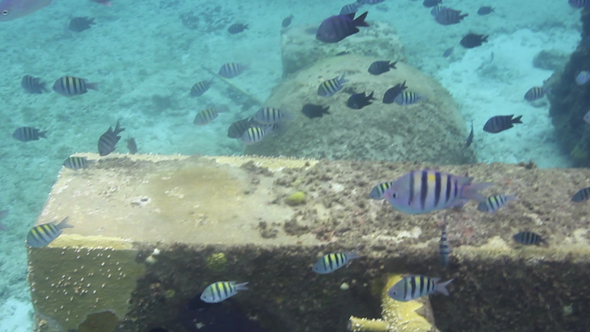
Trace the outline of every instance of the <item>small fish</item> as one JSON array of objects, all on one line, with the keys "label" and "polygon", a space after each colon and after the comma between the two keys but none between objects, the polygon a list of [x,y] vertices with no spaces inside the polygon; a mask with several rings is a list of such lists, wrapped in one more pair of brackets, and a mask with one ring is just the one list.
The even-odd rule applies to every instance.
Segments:
[{"label": "small fish", "polygon": [[0,0],[0,21],[8,21],[20,18],[28,15],[45,7],[50,5],[53,0]]},{"label": "small fish", "polygon": [[69,26],[69,30],[73,31],[78,33],[91,28],[91,26],[97,24],[94,22],[94,18],[82,17],[74,17],[70,22]]},{"label": "small fish", "polygon": [[472,144],[474,136],[473,121],[471,121],[471,129],[466,141],[465,148],[467,148]]},{"label": "small fish", "polygon": [[461,45],[465,48],[471,49],[482,45],[483,43],[488,41],[487,40],[488,36],[475,34],[471,33],[469,33],[463,37],[460,42]]},{"label": "small fish", "polygon": [[246,69],[247,69],[247,66],[239,63],[227,63],[223,65],[222,66],[218,73],[221,76],[225,78],[231,78],[235,77],[239,75]]},{"label": "small fish", "polygon": [[41,94],[44,92],[48,92],[48,90],[45,85],[45,83],[40,81],[40,78],[38,78],[28,75],[26,75],[22,77],[21,85],[25,91],[31,94]]},{"label": "small fish", "polygon": [[404,278],[389,289],[387,293],[389,297],[399,301],[409,301],[424,296],[440,293],[448,296],[449,294],[446,286],[451,283],[453,279],[440,283],[440,278],[434,278],[418,275],[412,275]]},{"label": "small fish", "polygon": [[340,15],[344,15],[353,14],[357,12],[361,5],[361,4],[354,2],[356,3],[347,4],[343,6],[340,12]]},{"label": "small fish", "polygon": [[127,144],[127,148],[130,154],[136,154],[138,153],[138,149],[137,144],[134,138],[132,137],[130,137],[126,139]]},{"label": "small fish", "polygon": [[228,28],[228,32],[231,34],[236,34],[242,32],[247,29],[248,29],[248,24],[236,23],[234,24],[233,24]]},{"label": "small fish", "polygon": [[273,125],[262,127],[251,127],[245,131],[240,139],[243,143],[248,145],[258,143],[266,137],[273,132]]},{"label": "small fish", "polygon": [[91,1],[108,7],[112,6],[112,3],[108,0],[89,0]]},{"label": "small fish", "polygon": [[456,10],[449,8],[444,8],[439,11],[435,17],[435,21],[440,24],[443,25],[451,25],[460,23],[468,14],[461,14],[461,10]]},{"label": "small fish", "polygon": [[291,23],[294,16],[291,13],[291,15],[283,19],[282,23],[282,27],[285,28],[287,28]]},{"label": "small fish", "polygon": [[104,134],[100,136],[98,143],[98,149],[100,156],[106,156],[112,152],[116,149],[116,145],[122,136],[117,135],[126,129],[124,128],[120,128],[120,124],[118,120],[115,126],[114,132],[111,126]]},{"label": "small fish", "polygon": [[370,25],[364,21],[368,13],[367,11],[355,19],[355,12],[347,15],[338,15],[330,17],[322,22],[316,34],[316,39],[326,43],[336,43],[360,31],[357,27],[367,27]]},{"label": "small fish", "polygon": [[236,295],[238,291],[243,290],[248,290],[247,286],[248,282],[238,284],[234,281],[219,281],[210,285],[202,292],[201,296],[201,300],[207,303],[217,303],[223,301],[232,296]]},{"label": "small fish", "polygon": [[442,55],[444,56],[442,57],[446,57],[445,58],[450,56],[450,54],[451,56],[454,50],[454,47],[450,47],[444,51]]},{"label": "small fish", "polygon": [[200,81],[194,84],[191,89],[190,94],[191,97],[199,97],[203,95],[212,85],[213,83],[213,79],[208,79],[210,80],[206,80]]},{"label": "small fish", "polygon": [[15,130],[12,135],[13,138],[23,142],[26,142],[35,140],[39,140],[40,137],[45,138],[46,138],[47,131],[39,131],[39,129],[31,127],[20,127]]},{"label": "small fish", "polygon": [[434,17],[435,17],[444,9],[448,8],[449,7],[441,6],[436,6],[431,9],[430,14]]},{"label": "small fish", "polygon": [[590,111],[589,111],[584,115],[583,119],[586,123],[590,124]]},{"label": "small fish", "polygon": [[394,62],[388,61],[374,61],[370,66],[368,70],[368,72],[374,75],[380,75],[384,73],[389,71],[391,67],[391,69],[396,69],[395,65],[396,65],[397,61],[392,61]]},{"label": "small fish", "polygon": [[572,7],[577,8],[581,8],[590,6],[590,0],[569,0],[568,2]]},{"label": "small fish", "polygon": [[376,99],[373,96],[374,92],[372,92],[368,95],[365,93],[352,94],[347,101],[347,105],[349,108],[356,109],[361,109],[364,107],[372,104],[371,101]]},{"label": "small fish", "polygon": [[77,157],[73,156],[66,159],[63,164],[64,167],[74,170],[84,169],[97,162],[96,160],[88,160],[87,157]]},{"label": "small fish", "polygon": [[[4,210],[0,211],[0,221],[6,217],[9,211],[8,209],[6,210]],[[1,231],[5,231],[8,230],[8,227],[0,222],[0,229]]]},{"label": "small fish", "polygon": [[446,224],[446,216],[445,216],[441,229],[441,235],[439,245],[439,254],[441,258],[441,263],[444,269],[448,266],[449,259],[449,256],[452,251],[449,244],[447,239]]},{"label": "small fish", "polygon": [[305,104],[302,108],[301,112],[306,116],[309,118],[319,118],[324,117],[322,116],[326,114],[330,115],[329,111],[328,113],[329,106],[325,106],[310,104]]},{"label": "small fish", "polygon": [[440,3],[442,3],[442,0],[424,0],[423,2],[423,6],[429,8],[437,6]]},{"label": "small fish", "polygon": [[422,96],[417,93],[410,91],[403,91],[395,97],[394,102],[400,105],[406,106],[409,105],[416,103],[422,100],[425,100],[425,97]]},{"label": "small fish", "polygon": [[383,200],[385,191],[390,188],[393,183],[393,181],[387,181],[389,182],[384,182],[380,183],[374,187],[373,188],[369,194],[369,198],[376,200]]},{"label": "small fish", "polygon": [[478,191],[488,187],[493,183],[472,183],[473,178],[465,176],[459,176],[434,170],[426,169],[425,170],[413,171],[404,175],[393,182],[390,188],[386,190],[383,196],[394,208],[405,213],[412,214],[422,214],[454,207],[465,203],[465,200],[471,199],[481,202],[485,201],[485,196],[481,195]]},{"label": "small fish", "polygon": [[330,97],[342,89],[344,83],[346,83],[350,81],[345,79],[345,74],[343,74],[339,79],[338,77],[322,82],[318,88],[318,94],[319,96]]},{"label": "small fish", "polygon": [[227,136],[231,138],[241,138],[244,134],[244,132],[248,130],[252,125],[254,122],[252,118],[247,118],[245,119],[239,120],[231,124],[228,130]]},{"label": "small fish", "polygon": [[482,6],[478,9],[477,14],[482,16],[490,14],[490,13],[494,12],[494,8],[489,6]]},{"label": "small fish", "polygon": [[405,85],[406,81],[402,82],[404,83],[398,84],[397,84],[393,87],[387,90],[384,95],[383,99],[383,103],[385,104],[389,104],[393,103],[398,95],[406,89],[407,89],[407,86]]},{"label": "small fish", "polygon": [[527,231],[523,231],[525,232],[520,232],[514,235],[513,238],[516,242],[521,244],[528,245],[538,245],[541,243],[547,243],[541,236],[535,233]]},{"label": "small fish", "polygon": [[590,187],[588,187],[580,190],[572,197],[571,201],[576,202],[580,202],[587,201],[590,197]]},{"label": "small fish", "polygon": [[524,97],[527,101],[531,102],[540,98],[544,97],[547,91],[544,87],[531,87],[526,93]]},{"label": "small fish", "polygon": [[521,115],[513,119],[514,115],[509,115],[505,116],[495,116],[489,119],[484,125],[483,130],[489,133],[498,133],[509,129],[513,127],[513,124],[521,124]]},{"label": "small fish", "polygon": [[253,119],[257,122],[261,124],[268,125],[278,123],[282,121],[292,119],[291,114],[283,110],[271,107],[262,107],[254,114]]},{"label": "small fish", "polygon": [[44,247],[60,236],[65,228],[74,228],[67,223],[69,217],[66,217],[57,225],[53,222],[35,226],[28,232],[27,239],[27,245],[34,248]]},{"label": "small fish", "polygon": [[357,255],[358,250],[354,250],[356,251],[348,252],[331,253],[322,257],[316,262],[312,268],[313,271],[319,274],[327,274],[331,273],[340,268],[348,264],[351,260],[361,258]]},{"label": "small fish", "polygon": [[480,211],[484,212],[495,213],[499,209],[507,204],[508,202],[516,200],[515,195],[507,195],[509,196],[501,195],[495,195],[489,197],[483,202],[480,203],[477,208]]},{"label": "small fish", "polygon": [[218,112],[215,108],[210,108],[201,111],[197,113],[193,121],[193,124],[201,126],[209,124],[211,122],[218,117],[219,113]]},{"label": "small fish", "polygon": [[590,71],[583,70],[585,71],[582,71],[577,75],[575,80],[577,84],[581,86],[582,85],[586,84],[590,79]]},{"label": "small fish", "polygon": [[88,83],[86,79],[79,78],[70,76],[65,76],[60,78],[54,83],[53,88],[54,91],[64,96],[74,96],[84,94],[88,92],[88,89],[98,90],[98,83]]}]

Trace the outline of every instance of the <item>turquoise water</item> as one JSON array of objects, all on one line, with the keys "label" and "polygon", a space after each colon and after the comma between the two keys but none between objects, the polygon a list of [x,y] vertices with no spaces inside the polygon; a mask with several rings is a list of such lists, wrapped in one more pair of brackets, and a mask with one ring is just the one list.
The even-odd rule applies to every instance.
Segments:
[{"label": "turquoise water", "polygon": [[[231,81],[263,101],[281,80],[280,32],[282,19],[293,13],[293,25],[317,24],[340,9],[347,2],[327,1],[137,1],[133,2],[114,0],[111,8],[83,0],[55,0],[52,5],[17,20],[0,23],[2,71],[0,85],[2,120],[0,124],[2,161],[0,165],[3,193],[0,197],[0,210],[10,208],[10,215],[3,221],[10,229],[1,235],[0,284],[0,331],[31,331],[32,325],[26,275],[27,271],[24,238],[40,212],[65,158],[75,152],[95,152],[98,137],[119,119],[126,130],[122,135],[136,137],[140,153],[175,154],[241,154],[242,145],[226,137],[227,127],[236,119],[250,115],[255,109],[243,110],[230,99],[223,84],[217,83],[201,98],[189,98],[190,87],[196,82],[211,77],[203,67],[216,71],[225,62],[247,63],[251,69]],[[543,0],[534,2],[494,1],[495,13],[484,17],[476,16],[480,1],[445,1],[445,5],[458,8],[471,15],[460,24],[446,27],[438,25],[419,1],[388,0],[380,4],[363,8],[369,11],[368,21],[386,21],[395,26],[405,47],[409,64],[436,78],[448,89],[460,106],[466,122],[481,128],[490,115],[521,114],[526,123],[499,136],[476,134],[474,143],[479,161],[515,163],[532,159],[542,167],[567,167],[571,164],[559,150],[548,113],[549,103],[545,100],[532,105],[521,97],[531,86],[540,85],[553,71],[533,68],[532,59],[541,50],[557,50],[566,55],[575,49],[580,33],[579,12],[562,1]],[[41,78],[51,87],[56,79],[65,75],[78,76],[99,84],[99,90],[72,99],[57,94],[29,95],[24,93],[19,83],[25,73]],[[441,54],[467,31],[489,34],[489,42],[481,47],[466,51],[456,46],[453,56],[444,59]],[[206,127],[196,128],[191,122],[196,112],[219,103],[229,104],[233,115],[224,115]],[[48,139],[25,143],[12,139],[11,133],[19,126],[34,126],[49,131]],[[70,19],[81,16],[94,17],[97,25],[78,34],[67,29]],[[226,27],[235,22],[249,23],[250,29],[239,35],[229,35]],[[202,18],[196,30],[182,24],[180,16],[187,13]],[[117,151],[127,152],[121,140]]]}]

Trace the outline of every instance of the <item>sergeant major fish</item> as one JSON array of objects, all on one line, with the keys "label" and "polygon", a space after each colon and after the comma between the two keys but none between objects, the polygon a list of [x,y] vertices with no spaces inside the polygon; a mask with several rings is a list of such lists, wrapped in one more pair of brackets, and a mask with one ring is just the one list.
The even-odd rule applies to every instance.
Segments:
[{"label": "sergeant major fish", "polygon": [[463,204],[465,199],[471,199],[481,202],[485,200],[485,196],[481,195],[478,191],[488,187],[493,183],[482,183],[472,184],[473,177],[459,176],[434,170],[428,170],[413,171],[401,177],[397,180],[393,182],[392,186],[384,192],[384,198],[397,210],[410,214],[422,214],[457,206]]},{"label": "sergeant major fish", "polygon": [[444,269],[448,266],[449,256],[451,252],[451,249],[447,239],[446,224],[446,216],[445,216],[441,229],[441,236],[439,246],[439,254],[441,258],[441,263]]},{"label": "sergeant major fish", "polygon": [[50,5],[53,0],[2,0],[0,3],[0,21],[8,21],[20,18],[28,15],[45,7]]},{"label": "sergeant major fish", "polygon": [[245,131],[240,139],[243,143],[248,145],[258,143],[274,131],[273,125],[269,125],[264,127],[253,127],[249,128]]},{"label": "sergeant major fish", "polygon": [[357,27],[361,26],[366,27],[370,25],[364,21],[368,13],[367,11],[355,19],[355,13],[351,13],[346,15],[338,15],[330,17],[322,22],[316,34],[316,39],[326,43],[336,43],[360,31]]},{"label": "sergeant major fish", "polygon": [[31,247],[37,248],[46,246],[62,234],[64,228],[74,228],[67,223],[69,217],[66,217],[57,225],[53,222],[35,226],[30,230],[27,236],[27,245]]},{"label": "sergeant major fish", "polygon": [[446,286],[451,283],[453,279],[441,283],[439,278],[435,278],[419,275],[412,275],[404,278],[391,287],[387,292],[388,296],[396,300],[405,302],[416,299],[423,296],[431,295],[436,293],[440,293],[448,296],[449,294]]},{"label": "sergeant major fish", "polygon": [[397,61],[374,61],[370,66],[368,70],[368,72],[374,75],[380,75],[386,72],[390,71],[390,69],[396,69],[395,65],[397,64]]},{"label": "sergeant major fish", "polygon": [[386,190],[390,188],[393,183],[392,181],[387,181],[389,182],[384,182],[380,183],[374,187],[373,188],[369,194],[369,198],[371,198],[375,200],[380,200],[384,199],[384,194]]},{"label": "sergeant major fish", "polygon": [[406,81],[402,82],[404,83],[399,83],[394,86],[386,91],[383,98],[383,103],[386,104],[390,104],[394,102],[398,95],[404,91],[408,87],[405,85]]},{"label": "sergeant major fish", "polygon": [[444,8],[440,9],[435,17],[435,21],[440,24],[443,25],[448,25],[457,24],[461,22],[468,14],[461,14],[461,10],[456,10],[449,8]]},{"label": "sergeant major fish", "polygon": [[38,78],[28,75],[26,75],[22,77],[21,85],[25,91],[31,94],[43,94],[41,93],[46,92],[49,90],[45,87],[45,83],[40,81],[40,78]]},{"label": "sergeant major fish", "polygon": [[350,81],[345,79],[345,74],[343,74],[339,79],[338,77],[322,82],[318,88],[318,94],[319,96],[330,97],[342,89],[344,83],[346,83]]},{"label": "sergeant major fish", "polygon": [[278,108],[268,107],[261,108],[254,114],[253,118],[257,123],[268,125],[278,123],[284,120],[288,120],[292,119],[291,114]]},{"label": "sergeant major fish", "polygon": [[201,296],[201,300],[207,303],[217,303],[225,300],[230,297],[235,295],[241,290],[248,290],[247,286],[248,282],[238,284],[234,281],[219,281],[210,285],[202,292]]},{"label": "sergeant major fish", "polygon": [[499,209],[508,203],[508,202],[516,200],[515,195],[507,195],[509,196],[501,195],[495,195],[489,197],[483,202],[480,203],[477,208],[480,211],[484,212],[495,213]]},{"label": "sergeant major fish", "polygon": [[97,162],[96,160],[88,160],[87,157],[79,157],[73,156],[66,159],[63,164],[64,167],[74,170],[84,169]]},{"label": "sergeant major fish", "polygon": [[106,156],[112,152],[116,149],[116,145],[122,136],[117,135],[126,129],[124,128],[120,128],[120,124],[118,120],[114,131],[111,126],[99,139],[98,144],[98,149],[100,156]]},{"label": "sergeant major fish", "polygon": [[580,190],[575,194],[573,196],[571,200],[571,201],[576,202],[580,202],[587,201],[590,197],[590,187],[588,187]]},{"label": "sergeant major fish", "polygon": [[39,140],[39,138],[47,138],[46,133],[47,135],[47,131],[40,131],[39,129],[31,127],[20,127],[15,130],[12,135],[13,138],[23,142],[26,142],[35,140]]},{"label": "sergeant major fish", "polygon": [[364,107],[372,104],[371,100],[376,100],[373,97],[374,92],[372,92],[368,95],[365,94],[367,93],[362,93],[352,94],[347,101],[347,105],[349,108],[356,109],[361,109]]},{"label": "sergeant major fish", "polygon": [[528,245],[538,245],[541,243],[547,243],[541,236],[533,232],[527,231],[523,231],[525,232],[520,232],[514,235],[513,238],[515,241],[521,244]]},{"label": "sergeant major fish", "polygon": [[331,253],[326,255],[322,257],[316,262],[312,268],[313,271],[319,274],[326,274],[331,273],[340,268],[350,263],[351,260],[360,258],[357,253],[359,251],[355,250],[356,251],[347,252]]},{"label": "sergeant major fish", "polygon": [[98,83],[88,83],[86,79],[79,78],[70,76],[65,76],[58,79],[54,84],[52,88],[56,92],[64,96],[72,96],[84,94],[88,92],[88,89],[98,90]]},{"label": "sergeant major fish", "polygon": [[483,130],[490,133],[498,133],[509,129],[513,127],[513,124],[522,124],[521,117],[523,116],[519,116],[513,119],[514,115],[508,115],[506,116],[495,116],[489,119],[484,125]]},{"label": "sergeant major fish", "polygon": [[245,65],[240,63],[227,63],[223,65],[222,66],[218,73],[221,76],[225,78],[233,78],[241,74],[248,66]]}]

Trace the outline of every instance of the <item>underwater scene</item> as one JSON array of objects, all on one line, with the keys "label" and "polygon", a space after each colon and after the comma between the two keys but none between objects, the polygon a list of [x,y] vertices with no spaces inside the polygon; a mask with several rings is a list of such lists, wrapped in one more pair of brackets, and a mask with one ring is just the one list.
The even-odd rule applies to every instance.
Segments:
[{"label": "underwater scene", "polygon": [[215,1],[191,0],[0,0],[1,107],[0,138],[2,192],[0,201],[0,332],[331,332],[590,331],[590,60],[590,0],[488,1],[435,0]]}]

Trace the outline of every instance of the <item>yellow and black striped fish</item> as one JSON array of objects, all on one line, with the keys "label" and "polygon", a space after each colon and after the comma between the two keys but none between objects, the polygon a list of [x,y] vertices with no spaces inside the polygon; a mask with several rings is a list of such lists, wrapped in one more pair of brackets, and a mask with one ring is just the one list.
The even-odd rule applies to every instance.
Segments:
[{"label": "yellow and black striped fish", "polygon": [[213,79],[208,79],[210,80],[205,80],[198,82],[193,85],[191,89],[190,96],[194,97],[198,97],[203,95],[212,85],[213,83]]},{"label": "yellow and black striped fish", "polygon": [[580,190],[574,195],[573,196],[571,200],[574,202],[582,202],[588,200],[590,197],[590,187],[588,187]]},{"label": "yellow and black striped fish", "polygon": [[314,265],[312,269],[315,272],[319,274],[327,274],[332,272],[342,267],[347,264],[354,259],[360,258],[357,253],[357,249],[356,251],[348,252],[330,253],[320,258]]},{"label": "yellow and black striped fish", "polygon": [[218,117],[219,114],[215,108],[211,108],[198,112],[193,122],[196,125],[205,125],[209,123]]},{"label": "yellow and black striped fish", "polygon": [[447,239],[446,224],[446,216],[445,216],[443,224],[441,228],[441,236],[439,246],[439,252],[441,259],[441,263],[444,269],[448,266],[449,256],[451,252],[451,249]]},{"label": "yellow and black striped fish", "polygon": [[439,284],[440,278],[435,278],[419,275],[412,275],[404,278],[398,282],[388,290],[388,296],[399,301],[409,301],[426,295],[430,295],[436,293],[441,293],[447,296],[449,295],[446,286],[451,283],[453,279],[447,281]]},{"label": "yellow and black striped fish", "polygon": [[267,125],[277,123],[283,121],[281,120],[286,120],[291,119],[291,115],[288,113],[280,109],[272,107],[263,107],[258,110],[253,117],[256,122]]},{"label": "yellow and black striped fish", "polygon": [[374,187],[371,191],[369,195],[369,197],[375,200],[380,200],[384,199],[383,195],[387,189],[389,189],[393,183],[392,181],[387,181],[389,182],[384,182],[380,183]]},{"label": "yellow and black striped fish", "polygon": [[397,104],[406,106],[407,105],[413,104],[425,99],[424,97],[414,92],[410,91],[402,91],[402,92],[398,94],[394,100]]},{"label": "yellow and black striped fish", "polygon": [[75,157],[70,157],[65,160],[63,164],[64,167],[74,170],[77,170],[85,168],[97,162],[96,160],[88,160],[87,157],[77,157],[73,156]]},{"label": "yellow and black striped fish", "polygon": [[58,93],[65,96],[72,96],[84,94],[88,92],[88,89],[98,90],[98,83],[88,83],[86,79],[79,78],[70,76],[65,76],[60,78],[55,82],[53,86],[53,90]]},{"label": "yellow and black striped fish", "polygon": [[55,221],[50,223],[34,226],[29,232],[27,238],[27,242],[28,246],[37,248],[46,246],[54,240],[61,235],[63,229],[68,228],[74,228],[67,223],[69,217],[65,217],[60,223],[56,225]]},{"label": "yellow and black striped fish", "polygon": [[333,95],[342,89],[344,83],[348,82],[350,81],[345,79],[345,75],[343,74],[339,79],[338,77],[322,82],[318,88],[318,95],[320,96],[329,97]]},{"label": "yellow and black striped fish", "polygon": [[21,85],[25,91],[31,94],[42,94],[43,92],[47,92],[48,90],[45,86],[45,82],[41,82],[40,78],[34,77],[30,75],[26,75],[22,78]]},{"label": "yellow and black striped fish", "polygon": [[505,195],[495,195],[489,197],[483,202],[478,205],[478,210],[484,212],[488,212],[493,213],[505,205],[510,201],[516,200],[515,195],[503,196]]},{"label": "yellow and black striped fish", "polygon": [[273,125],[268,125],[270,126],[260,127],[252,127],[247,129],[243,134],[240,140],[245,144],[252,144],[256,143],[260,141],[273,132]]},{"label": "yellow and black striped fish", "polygon": [[247,286],[248,282],[238,284],[234,281],[218,281],[208,286],[202,293],[200,298],[205,302],[210,303],[217,303],[222,301],[236,294],[240,290],[248,290]]},{"label": "yellow and black striped fish", "polygon": [[240,63],[227,63],[223,65],[222,66],[218,73],[221,76],[225,78],[232,78],[237,76],[241,74],[241,73],[248,67]]},{"label": "yellow and black striped fish", "polygon": [[526,245],[538,245],[541,243],[547,243],[541,236],[535,233],[528,231],[523,231],[525,232],[520,232],[514,235],[513,238],[516,242]]}]

